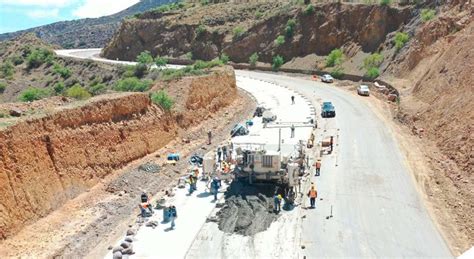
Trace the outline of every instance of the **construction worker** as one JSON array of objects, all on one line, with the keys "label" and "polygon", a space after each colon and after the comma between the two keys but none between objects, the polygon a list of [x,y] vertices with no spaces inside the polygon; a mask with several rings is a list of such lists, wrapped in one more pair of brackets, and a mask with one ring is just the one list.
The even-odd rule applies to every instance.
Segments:
[{"label": "construction worker", "polygon": [[211,191],[214,196],[214,201],[218,200],[217,199],[217,197],[218,191],[221,186],[221,181],[216,177],[214,177],[213,181],[211,183]]},{"label": "construction worker", "polygon": [[279,212],[281,211],[281,204],[282,198],[281,194],[275,194],[274,199],[274,211],[278,213]]},{"label": "construction worker", "polygon": [[332,153],[333,149],[333,136],[331,136],[330,139],[330,153]]},{"label": "construction worker", "polygon": [[226,160],[228,155],[227,152],[228,152],[227,148],[228,147],[224,145],[223,147],[222,145],[223,160]]},{"label": "construction worker", "polygon": [[315,172],[315,176],[319,176],[320,174],[321,163],[321,159],[317,159],[317,160],[314,165],[316,170]]},{"label": "construction worker", "polygon": [[308,194],[307,194],[310,199],[310,202],[311,208],[315,208],[315,202],[317,197],[317,193],[316,189],[314,185],[312,185],[310,190],[309,190]]},{"label": "construction worker", "polygon": [[207,134],[208,134],[208,145],[211,145],[212,134],[213,133],[209,130]]},{"label": "construction worker", "polygon": [[171,229],[174,229],[175,227],[175,220],[177,217],[177,211],[175,206],[173,205],[172,204],[169,208],[168,212],[169,214],[169,218],[171,222]]},{"label": "construction worker", "polygon": [[193,175],[189,175],[188,179],[189,187],[190,185],[189,190],[189,194],[192,194],[193,192],[193,191],[197,190],[195,177]]},{"label": "construction worker", "polygon": [[291,129],[291,138],[294,138],[295,136],[295,128],[294,124],[292,124]]},{"label": "construction worker", "polygon": [[217,152],[217,156],[219,164],[221,161],[222,151],[221,147],[218,147]]},{"label": "construction worker", "polygon": [[292,104],[295,104],[295,98],[296,97],[292,96],[291,97]]}]

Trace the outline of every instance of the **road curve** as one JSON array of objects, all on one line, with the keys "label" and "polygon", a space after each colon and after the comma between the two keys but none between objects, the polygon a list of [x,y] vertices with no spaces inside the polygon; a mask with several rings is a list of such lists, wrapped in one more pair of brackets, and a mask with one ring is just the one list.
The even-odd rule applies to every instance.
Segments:
[{"label": "road curve", "polygon": [[[316,183],[319,195],[316,210],[304,210],[300,207],[301,213],[306,214],[300,226],[299,248],[293,254],[298,258],[329,257],[438,257],[448,258],[452,256],[446,244],[437,230],[423,205],[409,171],[391,132],[369,107],[356,96],[332,86],[309,80],[267,73],[244,71],[236,71],[237,78],[244,77],[276,83],[275,87],[287,87],[303,95],[310,100],[316,108],[321,101],[332,101],[336,107],[337,117],[329,119],[322,119],[318,116],[320,129],[317,137],[335,135],[337,145],[332,155],[324,156],[321,176],[311,179]],[[101,49],[92,50],[65,50],[57,51],[58,55],[80,58],[89,58],[104,61],[96,56]],[[108,61],[116,64],[122,61]],[[300,250],[301,245],[306,248]]]}]

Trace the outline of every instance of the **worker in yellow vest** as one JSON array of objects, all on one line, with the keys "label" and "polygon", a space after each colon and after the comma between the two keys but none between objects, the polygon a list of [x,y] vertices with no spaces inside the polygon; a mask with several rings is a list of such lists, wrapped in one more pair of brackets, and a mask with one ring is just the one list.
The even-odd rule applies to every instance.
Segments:
[{"label": "worker in yellow vest", "polygon": [[309,191],[308,194],[307,194],[310,199],[310,208],[315,208],[315,203],[317,196],[317,191],[314,185],[313,185]]}]

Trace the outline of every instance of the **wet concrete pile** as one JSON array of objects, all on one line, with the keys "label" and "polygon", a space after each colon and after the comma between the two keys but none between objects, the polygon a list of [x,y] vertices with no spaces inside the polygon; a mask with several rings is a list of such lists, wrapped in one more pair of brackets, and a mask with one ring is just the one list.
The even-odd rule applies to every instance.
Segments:
[{"label": "wet concrete pile", "polygon": [[278,215],[273,212],[273,196],[276,190],[277,186],[268,184],[262,185],[258,184],[250,185],[235,180],[229,187],[225,195],[226,200],[224,205],[220,211],[217,214],[219,221],[219,230],[229,233],[235,233],[243,235],[252,235],[267,230],[272,222],[277,219]]}]

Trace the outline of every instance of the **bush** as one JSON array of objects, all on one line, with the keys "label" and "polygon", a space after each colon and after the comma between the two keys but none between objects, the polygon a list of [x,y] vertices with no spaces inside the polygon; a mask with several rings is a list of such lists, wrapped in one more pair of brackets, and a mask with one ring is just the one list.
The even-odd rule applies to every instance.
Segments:
[{"label": "bush", "polygon": [[378,53],[374,53],[364,59],[364,68],[368,70],[373,67],[377,68],[380,66],[384,59],[382,55]]},{"label": "bush", "polygon": [[153,64],[153,58],[149,51],[142,51],[136,58],[136,62],[138,62],[140,64],[146,65],[147,67]]},{"label": "bush", "polygon": [[401,32],[397,32],[395,36],[394,42],[395,44],[396,50],[399,51],[409,40],[409,35],[405,33]]},{"label": "bush", "polygon": [[249,58],[249,62],[250,66],[255,67],[257,62],[258,62],[259,56],[257,53],[253,53]]},{"label": "bush", "polygon": [[147,74],[149,68],[148,65],[140,63],[137,63],[134,68],[134,73],[132,74],[136,77],[141,78]]},{"label": "bush", "polygon": [[151,98],[152,102],[158,105],[164,109],[166,111],[170,111],[172,108],[174,104],[174,102],[171,97],[169,97],[165,91],[161,90],[157,92],[156,92],[151,95]]},{"label": "bush", "polygon": [[194,56],[192,52],[187,52],[185,55],[187,59],[192,60]]},{"label": "bush", "polygon": [[374,79],[380,75],[379,69],[376,67],[372,67],[368,69],[365,75],[366,76],[370,78],[370,79]]},{"label": "bush", "polygon": [[198,37],[203,34],[206,30],[206,27],[205,26],[201,24],[201,25],[198,26],[195,30],[196,37]]},{"label": "bush", "polygon": [[284,44],[285,42],[285,37],[281,35],[279,36],[274,40],[274,45],[275,43],[276,47],[278,47]]},{"label": "bush", "polygon": [[229,61],[230,60],[228,55],[224,54],[221,54],[220,60],[223,64],[227,64]]},{"label": "bush", "polygon": [[236,40],[240,39],[245,33],[245,31],[243,27],[239,26],[238,26],[233,29],[233,39]]},{"label": "bush", "polygon": [[46,89],[31,87],[21,92],[19,96],[19,100],[22,101],[26,102],[38,100],[48,97],[50,94],[50,92]]},{"label": "bush", "polygon": [[341,79],[344,74],[344,71],[342,67],[340,66],[336,66],[332,72],[330,73],[332,77],[336,78],[337,79]]},{"label": "bush", "polygon": [[168,63],[168,59],[163,57],[157,56],[155,59],[155,63],[157,67],[167,66],[165,65]]},{"label": "bush", "polygon": [[310,15],[314,13],[315,9],[313,5],[309,4],[305,9],[304,12],[305,15]]},{"label": "bush", "polygon": [[95,96],[101,94],[105,93],[107,86],[105,84],[101,83],[96,83],[98,84],[94,84],[89,87],[89,92],[93,95]]},{"label": "bush", "polygon": [[224,63],[219,59],[215,59],[210,61],[205,61],[199,60],[195,62],[192,66],[193,69],[198,70],[207,69],[218,66],[222,66]]},{"label": "bush", "polygon": [[259,18],[263,17],[263,13],[261,11],[257,10],[255,13],[255,18],[257,19],[261,19]]},{"label": "bush", "polygon": [[342,62],[344,55],[341,49],[335,49],[330,52],[326,59],[326,66],[329,67],[333,67],[342,63]]},{"label": "bush", "polygon": [[278,55],[274,57],[273,56],[272,68],[275,72],[276,71],[284,64],[284,58],[279,55]]},{"label": "bush", "polygon": [[423,22],[426,22],[433,19],[434,18],[436,13],[435,10],[431,9],[422,9],[421,12],[421,18]]},{"label": "bush", "polygon": [[76,84],[70,88],[66,91],[66,96],[76,99],[80,100],[84,100],[90,98],[91,96],[91,94],[84,88],[80,85],[78,84]]},{"label": "bush", "polygon": [[296,25],[296,21],[293,19],[289,19],[286,25],[285,30],[285,34],[287,38],[289,38],[293,37],[294,33],[294,29]]},{"label": "bush", "polygon": [[131,65],[125,65],[120,67],[122,77],[126,78],[130,77],[134,77],[135,75],[135,66]]},{"label": "bush", "polygon": [[65,88],[65,86],[63,82],[60,82],[56,83],[53,87],[53,89],[56,94],[60,94],[63,93],[63,92]]},{"label": "bush", "polygon": [[54,52],[46,48],[36,48],[30,52],[26,58],[27,64],[27,66],[29,69],[38,67],[45,63],[50,64],[52,64],[54,60]]},{"label": "bush", "polygon": [[117,81],[114,87],[115,90],[120,91],[138,92],[142,92],[147,91],[150,87],[152,83],[150,80],[141,80],[135,77],[129,77],[131,78],[127,78]]},{"label": "bush", "polygon": [[60,65],[56,63],[55,63],[53,67],[53,73],[56,74],[60,75],[62,78],[66,79],[70,77],[72,73],[69,69]]},{"label": "bush", "polygon": [[3,94],[7,87],[6,83],[2,82],[0,82],[0,94]]},{"label": "bush", "polygon": [[13,55],[11,56],[10,56],[9,60],[16,66],[22,64],[24,60],[23,60],[22,56],[18,55]]},{"label": "bush", "polygon": [[391,4],[391,0],[380,0],[380,5],[385,6],[387,6]]},{"label": "bush", "polygon": [[0,67],[0,77],[5,78],[9,78],[13,76],[14,72],[14,67],[11,61],[5,61]]}]

